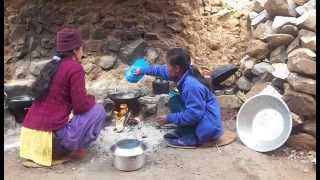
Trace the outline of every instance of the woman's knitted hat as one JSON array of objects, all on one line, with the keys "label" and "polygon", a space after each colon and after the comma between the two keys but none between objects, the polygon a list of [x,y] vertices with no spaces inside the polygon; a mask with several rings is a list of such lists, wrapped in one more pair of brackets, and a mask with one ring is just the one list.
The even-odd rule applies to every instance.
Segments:
[{"label": "woman's knitted hat", "polygon": [[81,36],[79,31],[77,29],[69,28],[63,28],[63,29],[57,32],[56,41],[56,51],[59,52],[64,52],[73,50],[80,47],[83,43],[82,39],[81,41]]}]

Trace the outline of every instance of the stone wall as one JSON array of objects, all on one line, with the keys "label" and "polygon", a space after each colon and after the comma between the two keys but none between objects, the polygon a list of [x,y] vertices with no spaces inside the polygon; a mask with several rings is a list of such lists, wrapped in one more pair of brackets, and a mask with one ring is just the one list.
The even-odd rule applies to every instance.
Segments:
[{"label": "stone wall", "polygon": [[[102,72],[112,69],[117,63],[112,64],[106,68],[99,66],[101,56],[116,57],[121,45],[126,45],[141,38],[160,55],[155,61],[160,64],[164,53],[168,48],[178,46],[187,48],[191,51],[194,62],[200,66],[211,69],[217,64],[239,62],[241,55],[246,46],[247,33],[246,28],[246,13],[236,12],[219,0],[202,1],[184,0],[162,0],[158,1],[146,0],[107,0],[103,1],[91,0],[67,1],[25,0],[14,1],[8,0],[5,3],[4,21],[5,25],[4,39],[5,51],[5,80],[33,78],[38,74],[39,70],[52,55],[55,42],[54,41],[55,34],[62,26],[71,26],[79,29],[86,44],[87,59],[83,61],[91,75],[92,80]],[[117,58],[121,63],[123,58]]]}]

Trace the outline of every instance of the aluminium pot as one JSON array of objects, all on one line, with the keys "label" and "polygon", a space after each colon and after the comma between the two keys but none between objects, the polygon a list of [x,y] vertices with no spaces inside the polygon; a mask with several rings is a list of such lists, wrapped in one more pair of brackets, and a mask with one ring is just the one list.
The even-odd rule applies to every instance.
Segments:
[{"label": "aluminium pot", "polygon": [[119,170],[124,171],[133,171],[137,170],[141,168],[145,165],[146,161],[145,149],[146,150],[147,149],[146,145],[142,142],[136,139],[124,139],[119,141],[110,148],[112,155],[113,160],[112,161],[113,166]]}]

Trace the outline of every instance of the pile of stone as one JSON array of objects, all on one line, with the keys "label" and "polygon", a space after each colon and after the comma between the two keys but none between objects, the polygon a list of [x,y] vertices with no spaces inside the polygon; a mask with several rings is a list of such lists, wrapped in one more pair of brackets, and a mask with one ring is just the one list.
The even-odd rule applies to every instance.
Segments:
[{"label": "pile of stone", "polygon": [[238,88],[244,92],[248,98],[260,92],[266,85],[271,84],[281,94],[283,99],[287,104],[293,115],[294,125],[294,132],[288,141],[288,145],[293,146],[297,149],[302,149],[315,150],[316,144],[315,134],[316,128],[316,102],[315,98],[316,94],[316,36],[315,32],[316,28],[316,0],[256,0],[253,7],[253,11],[249,14],[252,37],[250,41],[245,55],[240,63],[240,67],[243,73],[242,77],[238,79],[237,84]]}]

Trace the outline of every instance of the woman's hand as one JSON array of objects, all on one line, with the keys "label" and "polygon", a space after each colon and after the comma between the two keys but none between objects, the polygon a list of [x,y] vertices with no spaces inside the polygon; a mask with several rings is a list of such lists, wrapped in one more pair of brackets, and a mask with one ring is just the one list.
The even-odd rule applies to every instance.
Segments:
[{"label": "woman's hand", "polygon": [[157,122],[158,122],[160,126],[162,126],[168,123],[166,115],[162,115],[157,118]]},{"label": "woman's hand", "polygon": [[134,75],[140,75],[141,74],[141,70],[142,69],[138,68],[134,70]]}]

